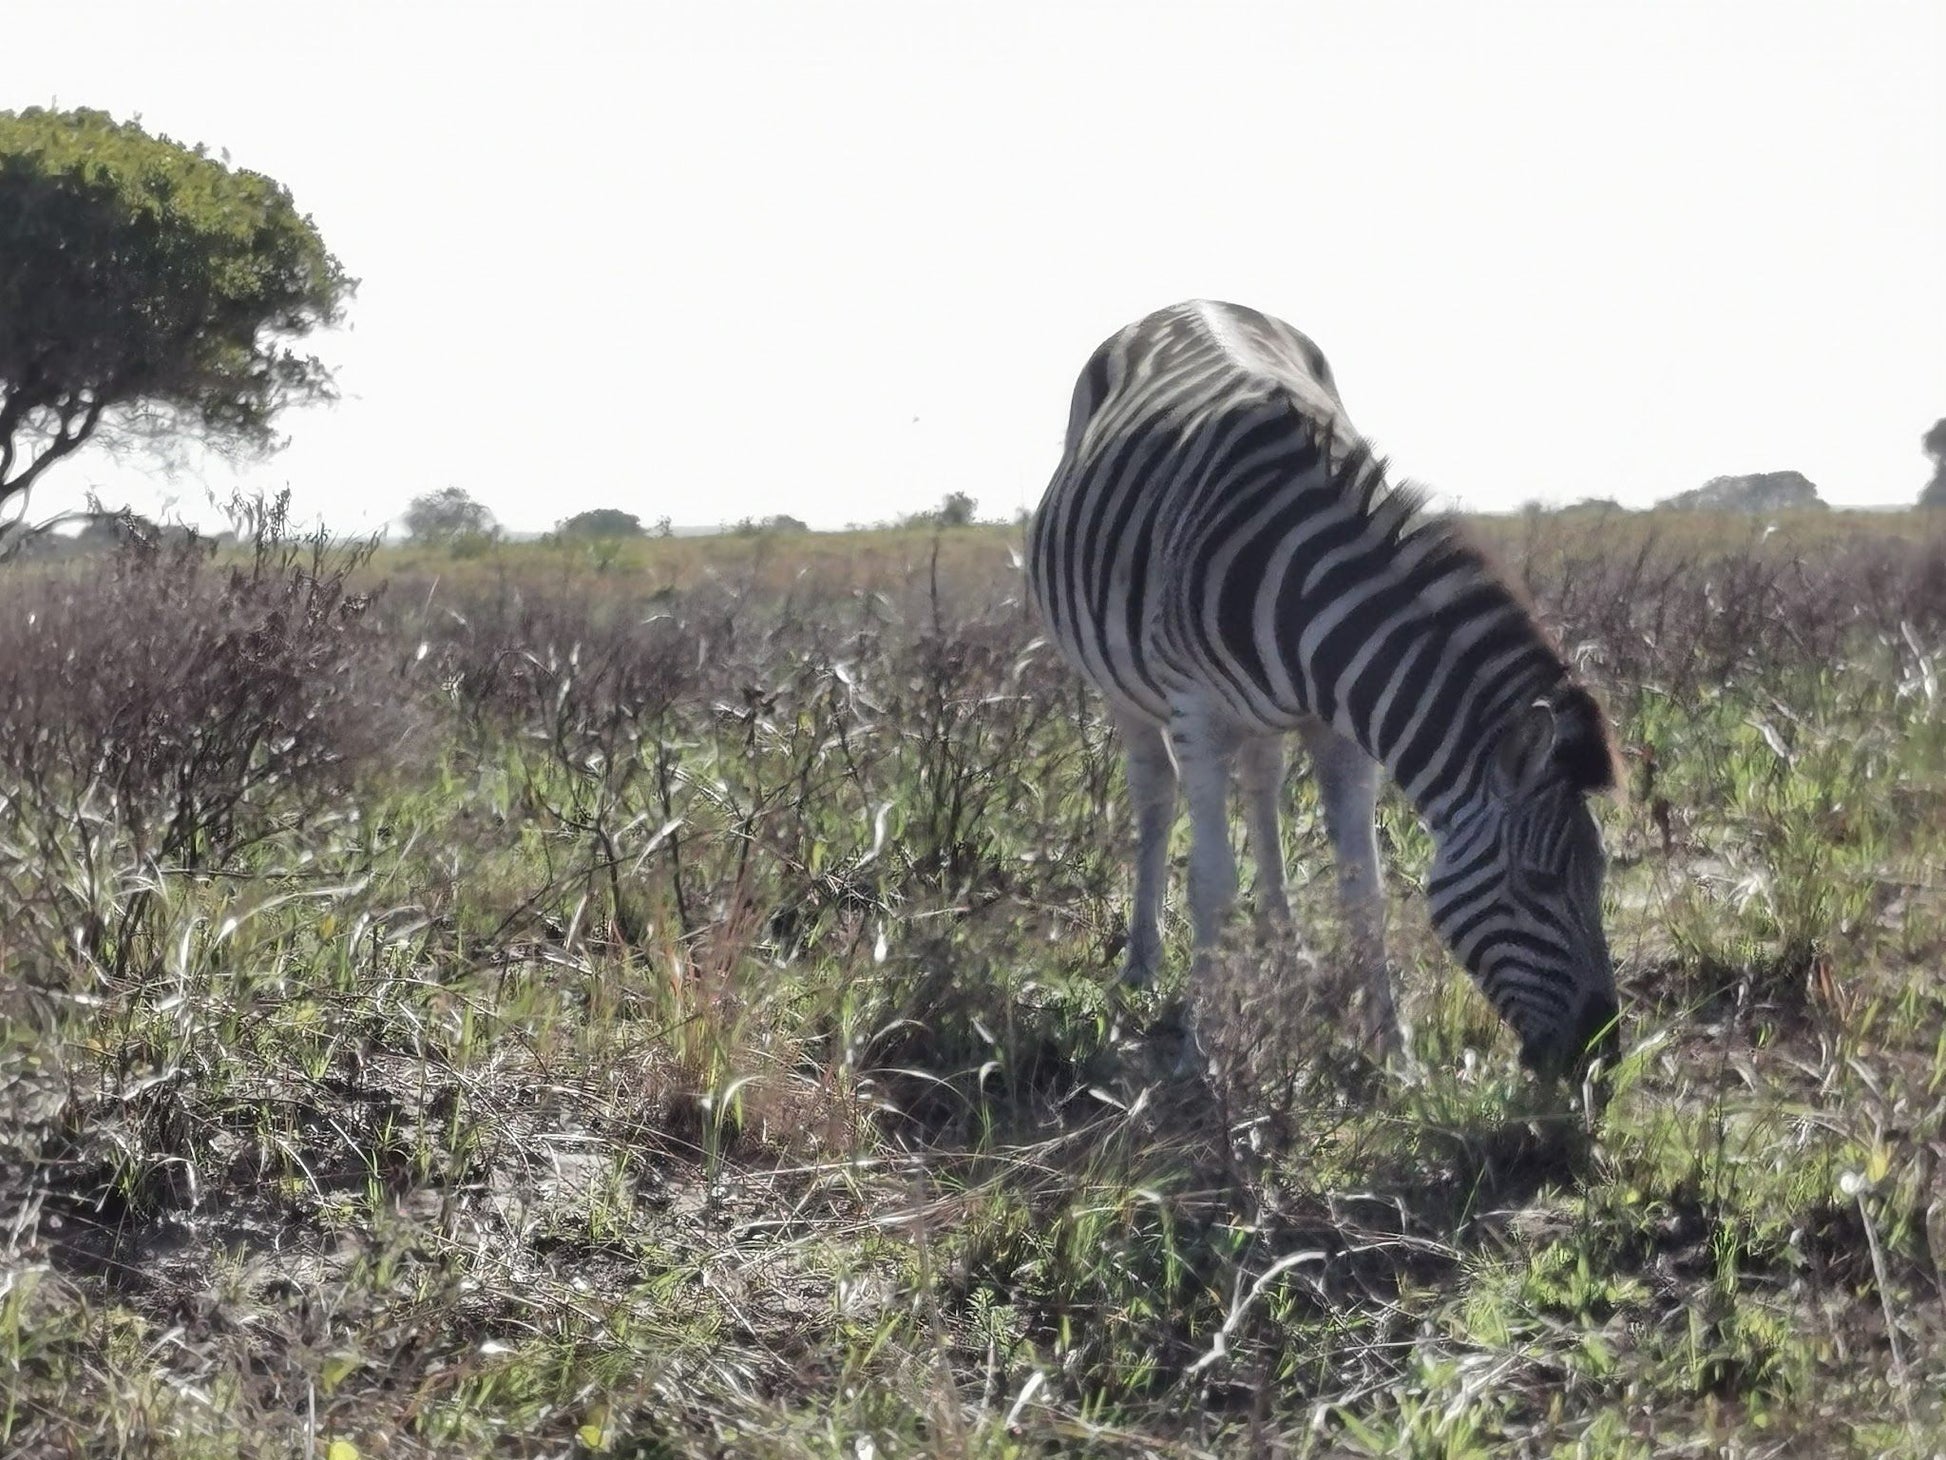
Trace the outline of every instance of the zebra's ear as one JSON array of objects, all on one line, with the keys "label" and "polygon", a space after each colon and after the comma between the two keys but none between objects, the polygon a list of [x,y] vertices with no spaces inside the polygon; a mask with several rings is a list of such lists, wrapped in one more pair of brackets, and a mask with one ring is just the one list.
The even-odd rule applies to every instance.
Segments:
[{"label": "zebra's ear", "polygon": [[1573,788],[1586,794],[1612,790],[1618,782],[1616,760],[1601,707],[1584,687],[1569,686],[1550,700],[1538,700],[1513,717],[1494,753],[1491,787],[1501,800],[1519,800],[1551,777],[1564,778]]},{"label": "zebra's ear", "polygon": [[1605,718],[1592,693],[1577,684],[1567,688],[1558,698],[1553,753],[1554,760],[1571,785],[1586,794],[1614,790],[1619,781],[1616,759]]},{"label": "zebra's ear", "polygon": [[1511,718],[1504,737],[1495,749],[1491,781],[1494,792],[1501,800],[1518,800],[1539,785],[1547,774],[1556,745],[1557,717],[1552,704],[1540,699]]}]

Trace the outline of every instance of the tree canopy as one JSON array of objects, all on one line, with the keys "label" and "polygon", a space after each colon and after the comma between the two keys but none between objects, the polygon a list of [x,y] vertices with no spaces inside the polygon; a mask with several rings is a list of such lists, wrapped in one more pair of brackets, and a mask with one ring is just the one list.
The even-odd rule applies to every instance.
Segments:
[{"label": "tree canopy", "polygon": [[332,396],[331,372],[316,358],[291,347],[316,329],[336,324],[356,286],[281,184],[96,110],[0,112],[0,502],[27,490],[45,470],[92,438],[190,436],[222,447],[264,450],[276,445],[271,427],[283,407]]},{"label": "tree canopy", "polygon": [[420,495],[412,500],[402,519],[412,539],[424,541],[449,541],[461,538],[487,536],[495,531],[495,521],[492,512],[459,487],[448,486],[437,491]]},{"label": "tree canopy", "polygon": [[607,538],[644,536],[645,530],[637,515],[610,508],[600,508],[579,513],[557,523],[556,533],[563,538]]},{"label": "tree canopy", "polygon": [[1920,506],[1946,508],[1946,418],[1940,418],[1922,437],[1922,447],[1934,465],[1933,477],[1922,490],[1918,500]]}]

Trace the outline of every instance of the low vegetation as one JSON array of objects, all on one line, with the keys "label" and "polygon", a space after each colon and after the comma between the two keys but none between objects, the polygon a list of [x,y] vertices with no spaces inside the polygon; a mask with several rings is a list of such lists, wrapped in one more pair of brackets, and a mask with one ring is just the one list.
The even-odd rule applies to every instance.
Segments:
[{"label": "low vegetation", "polygon": [[1241,928],[1205,988],[1220,1075],[1184,1084],[1141,1039],[1154,999],[1115,991],[1128,845],[1116,751],[1095,702],[1035,639],[1008,529],[382,550],[263,540],[214,554],[132,541],[109,562],[18,564],[0,588],[0,1451],[10,1455],[351,1456],[1931,1455],[1946,1445],[1946,528],[1924,516],[1658,520],[1587,512],[1501,521],[1482,530],[1615,714],[1632,786],[1601,813],[1613,858],[1611,928],[1633,1045],[1598,1129],[1558,1117],[1517,1070],[1510,1039],[1431,938],[1416,889],[1429,846],[1396,797],[1381,809],[1410,1058],[1373,1070],[1338,1017],[1327,845],[1309,783],[1294,773],[1287,842],[1300,935],[1259,942]]}]

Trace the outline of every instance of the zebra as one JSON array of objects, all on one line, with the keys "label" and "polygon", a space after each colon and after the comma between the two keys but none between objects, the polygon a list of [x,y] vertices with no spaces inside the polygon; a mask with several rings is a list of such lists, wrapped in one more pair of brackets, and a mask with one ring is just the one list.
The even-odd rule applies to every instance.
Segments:
[{"label": "zebra", "polygon": [[1240,785],[1262,920],[1289,917],[1277,823],[1286,734],[1296,732],[1311,760],[1336,861],[1350,956],[1364,983],[1367,1034],[1383,1053],[1397,1048],[1397,1023],[1386,959],[1375,815],[1381,764],[1416,808],[1436,846],[1426,890],[1432,924],[1520,1040],[1523,1063],[1549,1080],[1620,1055],[1617,996],[1600,910],[1606,856],[1587,798],[1615,786],[1616,760],[1602,711],[1509,587],[1415,491],[1387,484],[1386,465],[1351,427],[1324,353],[1299,330],[1247,307],[1198,299],[1158,311],[1114,334],[1093,353],[1075,385],[1063,456],[1027,532],[1028,595],[1059,653],[1102,694],[1123,744],[1137,843],[1124,980],[1145,985],[1160,964],[1159,907],[1180,786],[1193,830],[1187,890],[1198,960],[1208,955],[1238,889],[1226,815],[1232,771]]}]

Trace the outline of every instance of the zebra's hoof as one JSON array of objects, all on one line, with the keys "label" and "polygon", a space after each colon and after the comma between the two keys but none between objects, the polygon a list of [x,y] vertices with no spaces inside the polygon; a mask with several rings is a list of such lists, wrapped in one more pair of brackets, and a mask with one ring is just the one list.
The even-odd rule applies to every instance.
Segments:
[{"label": "zebra's hoof", "polygon": [[1194,1010],[1186,999],[1179,998],[1165,1003],[1149,1026],[1147,1040],[1166,1064],[1171,1077],[1177,1079],[1200,1078],[1209,1068],[1209,1058],[1197,1031]]},{"label": "zebra's hoof", "polygon": [[1396,1063],[1407,1048],[1405,1033],[1395,1014],[1389,1011],[1380,1017],[1366,1020],[1364,1030],[1364,1044],[1370,1059],[1381,1067]]},{"label": "zebra's hoof", "polygon": [[1192,1015],[1186,1000],[1181,997],[1167,1000],[1159,1004],[1147,1030],[1148,1036],[1152,1038],[1171,1037],[1187,1031],[1192,1022]]}]

